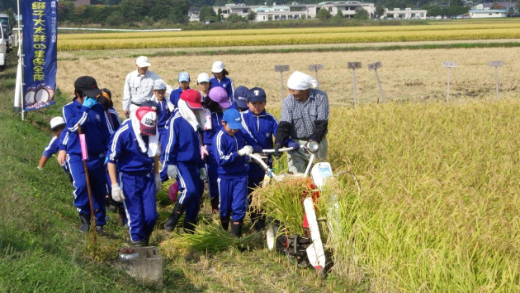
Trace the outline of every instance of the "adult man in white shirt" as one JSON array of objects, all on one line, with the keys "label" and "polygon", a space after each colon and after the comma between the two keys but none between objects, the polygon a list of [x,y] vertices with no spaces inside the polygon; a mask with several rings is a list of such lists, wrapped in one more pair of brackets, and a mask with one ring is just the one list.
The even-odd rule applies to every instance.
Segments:
[{"label": "adult man in white shirt", "polygon": [[[146,56],[141,56],[136,59],[136,70],[128,74],[125,81],[123,97],[122,101],[123,105],[123,110],[126,117],[129,117],[130,112],[135,112],[140,106],[144,102],[153,98],[153,87],[155,80],[160,80],[161,78],[155,73],[147,69],[150,65]],[[169,95],[172,90],[171,86],[167,84],[166,93]]]}]

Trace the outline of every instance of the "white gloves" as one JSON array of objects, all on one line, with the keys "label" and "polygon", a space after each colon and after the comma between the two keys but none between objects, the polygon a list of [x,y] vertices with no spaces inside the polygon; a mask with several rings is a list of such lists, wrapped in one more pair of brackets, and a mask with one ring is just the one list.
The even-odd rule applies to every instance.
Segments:
[{"label": "white gloves", "polygon": [[177,178],[178,170],[176,165],[168,165],[167,172],[168,176],[171,178]]},{"label": "white gloves", "polygon": [[116,184],[112,184],[112,197],[114,201],[118,202],[122,202],[126,199],[123,194],[122,191],[117,183]]},{"label": "white gloves", "polygon": [[251,146],[247,145],[242,148],[243,149],[238,150],[238,155],[243,156],[248,155],[252,153],[253,153],[253,148]]},{"label": "white gloves", "polygon": [[201,155],[201,159],[203,159],[210,154],[208,152],[206,146],[202,145],[204,146],[201,146],[200,151]]},{"label": "white gloves", "polygon": [[161,178],[159,174],[155,174],[155,185],[156,185],[155,189],[156,195],[162,188],[162,182]]},{"label": "white gloves", "polygon": [[207,177],[207,172],[205,168],[201,168],[200,171],[200,180],[205,180]]}]

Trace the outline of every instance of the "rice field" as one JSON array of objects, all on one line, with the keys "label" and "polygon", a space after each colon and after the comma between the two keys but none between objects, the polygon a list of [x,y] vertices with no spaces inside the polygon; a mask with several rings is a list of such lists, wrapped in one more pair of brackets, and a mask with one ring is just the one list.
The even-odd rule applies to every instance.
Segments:
[{"label": "rice field", "polygon": [[143,48],[172,48],[213,47],[255,46],[278,45],[330,44],[347,43],[398,42],[427,41],[472,40],[507,39],[515,39],[520,38],[520,21],[513,20],[508,22],[484,22],[468,23],[403,26],[344,27],[328,28],[306,28],[284,29],[197,31],[165,32],[123,33],[89,34],[65,34],[59,35],[58,44],[58,50],[65,51],[88,50],[105,50]]},{"label": "rice field", "polygon": [[[507,99],[498,102],[466,100],[462,103],[415,103],[375,105],[366,105],[358,109],[336,108],[332,110],[328,137],[329,145],[328,160],[336,172],[349,170],[356,175],[361,187],[361,192],[347,173],[330,182],[321,197],[318,217],[326,217],[332,227],[326,247],[332,252],[334,265],[326,280],[320,281],[311,269],[294,271],[291,262],[276,254],[266,253],[267,248],[258,245],[242,253],[231,248],[218,253],[196,252],[186,253],[181,237],[177,236],[161,241],[162,252],[174,260],[174,266],[180,266],[191,281],[208,286],[221,286],[219,290],[208,291],[259,292],[292,292],[298,291],[319,292],[443,292],[518,292],[520,288],[520,212],[519,197],[520,158],[517,140],[520,101]],[[290,191],[298,181],[276,186],[277,190],[260,193],[266,202],[283,200],[283,196],[296,196],[286,215],[280,214],[281,208],[269,212],[290,218],[301,209],[299,193]],[[192,242],[194,246],[201,242],[213,240],[202,232]],[[284,266],[286,275],[280,279],[280,271],[270,270],[276,264]],[[229,265],[235,268],[234,278],[218,278],[230,271]],[[259,276],[254,282],[241,282],[252,275]],[[331,209],[333,197],[337,198],[337,209]],[[184,262],[185,256],[199,261]],[[215,229],[203,225],[204,232]]]},{"label": "rice field", "polygon": [[[209,221],[200,225],[206,229],[186,238],[156,230],[151,238],[166,258],[165,274],[176,280],[178,270],[197,290],[213,292],[520,292],[520,207],[519,203],[520,151],[517,139],[520,121],[518,48],[467,49],[372,52],[349,52],[223,55],[207,56],[159,56],[150,58],[153,70],[174,87],[177,73],[186,69],[194,79],[201,72],[209,72],[213,61],[223,60],[236,85],[259,86],[267,91],[269,111],[279,118],[280,102],[279,73],[273,71],[274,64],[288,64],[294,70],[308,71],[308,64],[324,63],[325,67],[320,73],[321,88],[328,93],[332,107],[328,138],[329,144],[328,159],[335,171],[349,171],[356,175],[361,187],[360,192],[349,176],[340,176],[329,184],[322,196],[319,213],[332,221],[327,247],[333,256],[334,266],[325,280],[319,279],[312,270],[300,269],[284,256],[268,252],[255,234],[244,233],[257,244],[234,243],[231,239],[219,240],[223,231],[218,230],[207,204],[201,214]],[[342,38],[343,42],[367,41],[390,42],[426,39],[455,39],[518,38],[520,22],[515,20],[506,22],[436,23],[427,26],[338,28],[273,30],[181,32],[175,33],[61,35],[59,46],[70,45],[70,50],[83,50],[91,43],[91,50],[102,48],[125,48],[129,51],[103,51],[103,57],[87,56],[61,49],[57,80],[62,91],[71,94],[73,81],[77,76],[87,74],[95,76],[100,86],[111,88],[116,108],[121,111],[121,97],[124,78],[134,67],[135,54],[157,52],[150,48],[214,46],[285,44],[284,40],[307,42],[333,42]],[[384,66],[379,72],[388,103],[380,105],[374,104],[380,93],[373,72],[366,70],[366,64],[382,60]],[[363,61],[363,69],[357,72],[360,107],[353,108],[352,72],[346,69],[346,62]],[[500,100],[494,100],[494,70],[487,65],[490,60],[504,60],[505,66],[499,69],[500,83]],[[442,61],[457,61],[459,66],[451,72],[451,103],[445,103],[447,69],[441,67]],[[159,199],[160,225],[164,222],[172,207],[164,194]],[[333,216],[327,213],[335,195],[338,207]],[[285,187],[281,187],[271,194],[282,194]],[[208,249],[209,240],[217,244],[213,249]]]}]

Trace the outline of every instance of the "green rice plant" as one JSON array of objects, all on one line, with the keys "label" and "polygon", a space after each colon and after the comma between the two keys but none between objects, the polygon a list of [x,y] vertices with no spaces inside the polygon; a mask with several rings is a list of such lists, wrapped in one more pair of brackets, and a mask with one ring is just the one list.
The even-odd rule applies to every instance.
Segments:
[{"label": "green rice plant", "polygon": [[257,233],[246,235],[240,238],[233,235],[227,231],[223,230],[218,221],[214,221],[211,223],[204,221],[198,225],[193,234],[189,233],[182,233],[175,237],[174,242],[174,247],[181,250],[194,249],[192,250],[207,252],[217,252],[226,250],[232,247],[243,249],[253,246],[260,242],[261,235]]},{"label": "green rice plant", "polygon": [[307,178],[289,178],[283,181],[273,182],[262,188],[257,189],[253,193],[252,207],[265,213],[266,217],[281,222],[279,233],[286,233],[303,235],[302,221],[304,217],[304,210],[302,202],[305,197],[311,196],[313,191],[309,183]]}]

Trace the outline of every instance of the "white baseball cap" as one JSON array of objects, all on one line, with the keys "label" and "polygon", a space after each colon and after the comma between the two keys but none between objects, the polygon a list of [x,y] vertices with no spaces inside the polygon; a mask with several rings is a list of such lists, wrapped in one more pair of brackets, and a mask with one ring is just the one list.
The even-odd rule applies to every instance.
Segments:
[{"label": "white baseball cap", "polygon": [[50,124],[51,129],[53,129],[61,125],[64,125],[65,123],[64,119],[61,117],[55,117],[51,119]]},{"label": "white baseball cap", "polygon": [[207,82],[209,83],[210,81],[210,76],[206,73],[202,73],[198,75],[197,81],[198,83]]},{"label": "white baseball cap", "polygon": [[221,61],[215,61],[212,66],[212,72],[215,73],[219,73],[223,71],[224,69],[224,63]]},{"label": "white baseball cap", "polygon": [[143,67],[148,67],[152,65],[148,62],[148,58],[145,56],[141,56],[136,59],[136,65],[142,68]]}]

